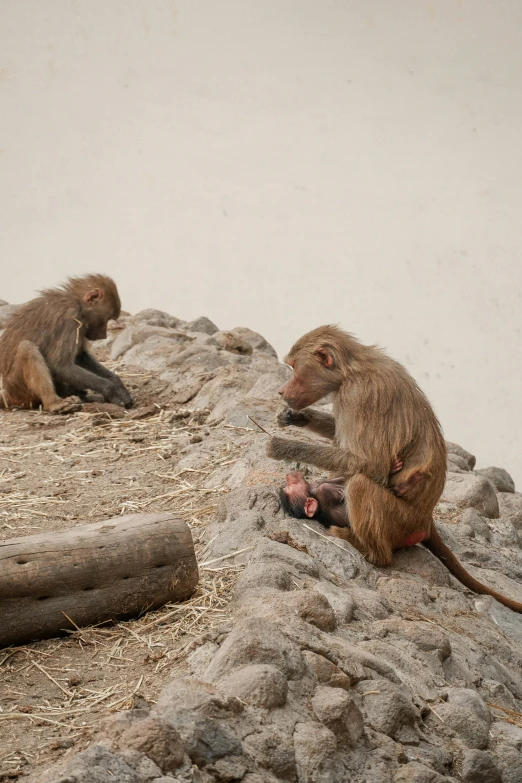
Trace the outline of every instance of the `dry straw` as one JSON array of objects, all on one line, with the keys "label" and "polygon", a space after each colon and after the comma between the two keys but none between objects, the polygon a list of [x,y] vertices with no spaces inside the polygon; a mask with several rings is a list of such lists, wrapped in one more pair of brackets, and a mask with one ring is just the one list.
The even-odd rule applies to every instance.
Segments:
[{"label": "dry straw", "polygon": [[[229,617],[228,605],[235,582],[244,565],[233,561],[236,554],[242,562],[249,557],[247,548],[223,558],[206,559],[210,542],[204,544],[205,530],[226,487],[220,483],[225,469],[235,463],[241,454],[244,433],[237,434],[222,426],[223,439],[216,451],[203,451],[196,468],[171,469],[167,453],[183,448],[206,420],[205,413],[181,409],[161,412],[144,419],[112,418],[106,414],[78,414],[69,423],[35,412],[5,415],[0,446],[0,531],[6,537],[30,534],[51,528],[61,511],[70,500],[54,493],[53,464],[58,467],[61,480],[70,478],[76,488],[91,481],[92,473],[123,457],[126,466],[145,458],[156,461],[156,488],[139,479],[123,489],[111,514],[174,511],[190,524],[200,565],[200,580],[194,596],[180,604],[168,604],[153,613],[144,608],[140,619],[100,627],[78,628],[64,637],[0,652],[0,677],[13,683],[10,703],[0,717],[0,773],[17,774],[25,764],[44,760],[56,731],[71,738],[86,740],[91,728],[105,715],[133,706],[140,697],[152,702],[165,678],[177,670],[186,672],[186,657],[196,638],[222,625]],[[8,728],[30,723],[42,741],[34,755],[25,750]],[[36,674],[48,683],[45,698],[27,703],[22,684]],[[30,489],[17,489],[17,477],[31,477],[35,466],[45,460],[50,465],[48,481],[40,475]],[[88,519],[107,518],[105,507],[95,502]],[[93,664],[108,677],[89,682],[88,670]],[[204,425],[208,431],[222,425]],[[80,463],[69,467],[72,459]],[[149,374],[140,373],[141,381]]]}]

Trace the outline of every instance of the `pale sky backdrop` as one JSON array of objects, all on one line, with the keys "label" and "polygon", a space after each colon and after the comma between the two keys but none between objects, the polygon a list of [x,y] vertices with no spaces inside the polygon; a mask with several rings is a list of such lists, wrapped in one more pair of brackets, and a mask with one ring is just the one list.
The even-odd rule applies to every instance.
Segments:
[{"label": "pale sky backdrop", "polygon": [[516,0],[51,0],[0,0],[0,298],[18,303],[69,275],[99,270],[115,276],[127,311],[156,307],[188,320],[204,313],[224,329],[244,324],[262,333],[283,354],[300,334],[324,322],[337,322],[367,342],[378,342],[407,366],[433,401],[447,436],[476,453],[480,465],[496,464],[510,470],[522,490],[522,194],[522,2]]}]

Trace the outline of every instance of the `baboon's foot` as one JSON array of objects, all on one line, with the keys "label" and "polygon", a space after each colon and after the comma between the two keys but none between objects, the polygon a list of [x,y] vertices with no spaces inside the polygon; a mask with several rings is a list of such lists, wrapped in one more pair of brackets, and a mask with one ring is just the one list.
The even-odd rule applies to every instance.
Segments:
[{"label": "baboon's foot", "polygon": [[73,413],[82,410],[82,404],[79,398],[75,396],[70,396],[65,398],[60,398],[47,407],[48,412],[55,415],[63,415]]}]

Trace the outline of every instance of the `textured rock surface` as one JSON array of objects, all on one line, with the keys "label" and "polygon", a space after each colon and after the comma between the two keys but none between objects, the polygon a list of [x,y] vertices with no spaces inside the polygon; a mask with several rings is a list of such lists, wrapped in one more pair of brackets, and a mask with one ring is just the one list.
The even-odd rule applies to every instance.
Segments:
[{"label": "textured rock surface", "polygon": [[288,685],[284,674],[276,667],[264,664],[259,664],[241,667],[235,670],[219,682],[220,687],[236,696],[245,702],[254,706],[270,709],[284,705],[287,699]]},{"label": "textured rock surface", "polygon": [[513,494],[504,492],[500,492],[498,498],[499,498],[500,516],[509,520],[514,525],[517,530],[522,531],[522,494],[518,493]]},{"label": "textured rock surface", "polygon": [[499,503],[493,486],[487,478],[468,473],[449,473],[447,478],[442,497],[443,501],[452,503],[462,508],[474,508],[484,516],[491,518],[499,518]]},{"label": "textured rock surface", "polygon": [[331,731],[340,743],[345,743],[354,748],[363,733],[364,727],[362,715],[352,696],[344,689],[325,686],[318,686],[311,702],[312,709],[317,719]]},{"label": "textured rock surface", "polygon": [[[270,431],[278,408],[277,390],[290,371],[277,362],[273,348],[259,335],[243,327],[224,332],[204,317],[188,324],[164,312],[149,310],[122,319],[124,328],[106,343],[123,369],[144,368],[162,381],[171,404],[185,406],[166,415],[205,422],[198,440],[186,441],[167,455],[169,472],[185,475],[202,470],[203,456],[220,455],[204,486],[222,491],[213,521],[199,534],[205,544],[205,559],[220,580],[222,570],[231,569],[238,581],[224,624],[198,638],[188,638],[183,671],[172,666],[171,680],[147,708],[118,713],[101,729],[95,743],[81,753],[66,754],[60,767],[28,778],[29,783],[153,783],[209,783],[216,781],[327,783],[438,783],[461,780],[465,783],[519,783],[522,779],[522,728],[516,715],[522,711],[522,618],[487,598],[465,590],[428,551],[419,546],[396,553],[391,569],[374,569],[347,543],[329,538],[317,523],[285,518],[275,494],[289,468],[265,457],[265,436],[247,419],[248,414]],[[497,467],[474,472],[475,458],[460,445],[448,443],[448,479],[436,517],[441,534],[475,577],[522,600],[522,555],[516,528],[522,529],[522,496],[515,492],[508,474]],[[215,424],[226,426],[238,447],[232,459],[221,456],[222,432]]]},{"label": "textured rock surface", "polygon": [[494,761],[492,754],[486,751],[475,750],[471,750],[464,753],[462,768],[462,779],[463,783],[502,783],[501,775]]},{"label": "textured rock surface", "polygon": [[492,467],[481,469],[479,469],[474,472],[485,477],[492,483],[498,492],[502,492],[515,493],[515,485],[513,480],[509,473],[502,468]]}]

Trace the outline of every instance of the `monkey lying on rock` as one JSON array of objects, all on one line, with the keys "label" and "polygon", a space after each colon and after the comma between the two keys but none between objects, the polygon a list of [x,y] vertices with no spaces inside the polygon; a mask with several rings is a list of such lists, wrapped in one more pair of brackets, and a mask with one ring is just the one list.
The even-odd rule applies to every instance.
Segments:
[{"label": "monkey lying on rock", "polygon": [[106,401],[128,408],[132,403],[132,398],[119,377],[100,364],[88,351],[88,341],[106,338],[108,320],[119,318],[121,306],[117,288],[113,280],[103,275],[92,274],[79,278],[72,278],[62,287],[43,291],[41,295],[19,308],[10,320],[0,339],[0,373],[4,387],[0,396],[0,407],[15,407],[30,408],[41,404],[44,410],[54,413],[69,413],[80,408],[80,398],[88,389],[101,394]]},{"label": "monkey lying on rock", "polygon": [[[297,471],[286,475],[286,486],[280,490],[279,497],[282,509],[289,515],[299,519],[313,518],[328,529],[333,526],[342,527],[350,527],[345,502],[345,482],[342,477],[316,482],[311,482],[307,480],[302,472]],[[425,534],[414,534],[404,539],[399,548],[412,546],[421,542]],[[399,497],[405,497],[409,488],[408,484],[396,485],[392,491]],[[391,473],[399,472],[403,464],[398,460],[392,468]]]},{"label": "monkey lying on rock", "polygon": [[[477,581],[467,572],[440,537],[433,520],[433,511],[442,493],[446,472],[446,448],[440,425],[428,400],[404,367],[373,346],[362,345],[356,338],[334,326],[324,326],[311,331],[296,342],[285,361],[293,370],[292,378],[278,391],[289,406],[278,415],[278,424],[283,427],[291,425],[303,427],[332,440],[332,444],[312,443],[274,436],[268,442],[267,453],[271,458],[293,460],[311,464],[343,478],[334,480],[327,492],[344,491],[345,513],[340,524],[341,509],[334,502],[329,509],[336,523],[328,527],[329,533],[349,541],[375,566],[390,566],[395,549],[422,542],[465,586],[478,593],[487,594],[517,612],[522,613],[522,604],[509,599]],[[308,408],[328,394],[333,394],[333,415]],[[397,459],[403,464],[399,471],[389,471]]]}]

